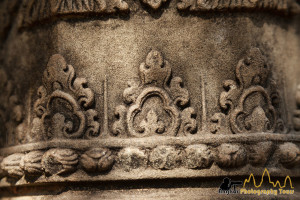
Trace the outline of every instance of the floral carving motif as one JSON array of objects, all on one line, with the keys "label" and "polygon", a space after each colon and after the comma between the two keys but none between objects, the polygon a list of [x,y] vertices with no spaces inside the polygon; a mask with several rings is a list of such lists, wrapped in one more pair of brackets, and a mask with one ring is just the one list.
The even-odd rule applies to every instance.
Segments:
[{"label": "floral carving motif", "polygon": [[43,151],[34,151],[27,153],[22,159],[20,164],[21,168],[25,171],[26,174],[33,176],[38,176],[42,174],[43,173],[43,169],[41,161],[42,161],[42,157],[44,153]]},{"label": "floral carving motif", "polygon": [[60,175],[70,173],[76,170],[77,168],[78,160],[78,156],[73,150],[69,149],[50,149],[43,155],[42,160],[42,165],[45,170],[46,174],[54,175],[55,174]]},{"label": "floral carving motif", "polygon": [[140,148],[132,147],[128,147],[121,150],[118,155],[117,162],[118,163],[120,167],[124,169],[124,171],[129,171],[140,168],[146,168],[147,166],[148,161],[148,157],[145,152],[145,151],[138,149]]},{"label": "floral carving motif", "polygon": [[264,166],[267,162],[272,152],[273,144],[272,142],[261,142],[259,143],[250,145],[249,152],[249,161],[251,165],[256,166]]},{"label": "floral carving motif", "polygon": [[251,48],[249,55],[245,58],[240,60],[236,68],[236,81],[230,80],[225,80],[224,85],[225,91],[221,93],[219,101],[224,113],[218,113],[214,115],[211,121],[214,123],[212,132],[215,133],[221,130],[220,124],[224,125],[228,122],[233,133],[243,133],[266,132],[273,132],[278,125],[279,122],[277,114],[272,101],[268,86],[268,81],[270,72],[270,68],[266,63],[265,59],[261,52],[258,48]]},{"label": "floral carving motif", "polygon": [[177,167],[181,164],[182,158],[182,154],[181,156],[180,151],[176,150],[174,147],[166,146],[160,146],[154,149],[153,149],[149,157],[149,160],[152,167],[156,169],[172,169]]},{"label": "floral carving motif", "polygon": [[295,144],[291,143],[285,143],[279,146],[279,160],[282,165],[287,168],[292,168],[297,166],[300,167],[300,151],[299,147]]},{"label": "floral carving motif", "polygon": [[24,174],[24,173],[20,166],[20,163],[24,155],[23,153],[16,153],[11,155],[7,157],[6,157],[2,160],[1,167],[8,175],[15,178],[19,178],[23,176]]},{"label": "floral carving motif", "polygon": [[60,55],[56,54],[51,57],[49,61],[43,77],[43,85],[38,90],[38,94],[39,98],[35,101],[34,108],[37,117],[33,121],[32,132],[39,132],[40,136],[43,131],[49,138],[59,138],[63,137],[68,138],[80,138],[84,137],[86,138],[97,137],[99,134],[99,129],[100,125],[97,121],[97,112],[92,108],[94,104],[94,94],[91,89],[88,88],[86,79],[82,78],[76,78],[74,68],[66,63],[65,59]]},{"label": "floral carving motif", "polygon": [[187,168],[195,169],[207,168],[211,166],[213,162],[214,157],[210,149],[207,145],[201,144],[197,145],[192,145],[188,146],[185,150],[186,155],[185,164]]},{"label": "floral carving motif", "polygon": [[179,131],[184,134],[193,133],[195,132],[197,127],[195,117],[195,113],[193,108],[187,106],[189,99],[189,93],[182,85],[182,79],[178,77],[171,78],[171,68],[169,62],[164,59],[160,52],[153,50],[147,55],[146,62],[141,64],[139,69],[141,82],[130,82],[127,89],[123,92],[124,103],[128,104],[129,108],[122,105],[117,107],[115,113],[117,120],[113,126],[113,132],[115,135],[129,131],[130,136],[141,137],[150,136],[155,134],[166,135],[176,135]]},{"label": "floral carving motif", "polygon": [[217,163],[220,167],[229,168],[237,168],[246,165],[247,161],[247,151],[241,145],[233,144],[223,144],[218,147],[218,150]]},{"label": "floral carving motif", "polygon": [[109,149],[103,148],[95,148],[88,151],[81,155],[80,162],[82,166],[86,171],[91,172],[101,172],[109,170],[112,166],[114,162],[114,157]]}]

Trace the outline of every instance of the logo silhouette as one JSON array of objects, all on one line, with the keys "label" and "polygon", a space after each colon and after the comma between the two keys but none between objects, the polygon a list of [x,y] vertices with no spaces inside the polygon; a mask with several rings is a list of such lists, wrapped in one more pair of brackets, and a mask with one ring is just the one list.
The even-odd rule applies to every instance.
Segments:
[{"label": "logo silhouette", "polygon": [[[220,185],[219,189],[219,193],[223,193],[227,194],[234,193],[238,193],[238,191],[236,191],[236,186],[238,185],[242,185],[242,181],[232,181],[228,178],[227,177],[223,179],[223,183]],[[232,188],[233,186],[233,190]]]}]

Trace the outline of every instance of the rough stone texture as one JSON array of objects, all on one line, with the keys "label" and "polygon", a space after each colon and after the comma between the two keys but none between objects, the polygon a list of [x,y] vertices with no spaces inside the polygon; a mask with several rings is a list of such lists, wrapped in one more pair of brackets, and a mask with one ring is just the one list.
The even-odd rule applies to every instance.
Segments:
[{"label": "rough stone texture", "polygon": [[[223,194],[217,194],[224,177],[239,181],[250,180],[252,174],[258,179],[264,172],[269,173],[273,181],[279,180],[282,185],[289,175],[295,189],[294,196],[284,195],[277,197],[289,199],[299,198],[300,162],[300,65],[300,6],[298,0],[220,1],[212,0],[19,0],[1,0],[0,6],[0,195],[4,199],[60,199],[64,198],[119,199],[209,199],[225,198]],[[258,196],[230,195],[237,199],[250,198]]]}]

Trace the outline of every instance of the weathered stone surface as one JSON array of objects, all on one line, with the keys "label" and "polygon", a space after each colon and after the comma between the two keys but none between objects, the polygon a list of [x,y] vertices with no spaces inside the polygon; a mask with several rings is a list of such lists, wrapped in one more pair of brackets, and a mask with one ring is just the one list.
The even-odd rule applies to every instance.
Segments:
[{"label": "weathered stone surface", "polygon": [[[271,198],[297,199],[300,176],[299,152],[300,130],[299,54],[300,50],[300,8],[298,0],[219,1],[213,0],[1,0],[0,8],[0,198],[27,198],[59,199],[63,198],[128,199],[182,199],[190,197],[196,199],[222,199],[228,195],[218,193],[225,176],[235,181],[258,179],[264,173],[270,174],[270,180],[295,190],[295,196],[267,196]],[[254,198],[258,196],[229,195],[238,199]]]}]

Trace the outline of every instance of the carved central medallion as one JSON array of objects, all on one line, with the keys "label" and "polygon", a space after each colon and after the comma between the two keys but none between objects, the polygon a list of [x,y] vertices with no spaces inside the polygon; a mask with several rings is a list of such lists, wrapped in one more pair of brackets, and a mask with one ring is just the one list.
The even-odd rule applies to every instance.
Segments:
[{"label": "carved central medallion", "polygon": [[197,127],[196,121],[193,117],[195,113],[193,108],[187,106],[189,100],[189,94],[182,84],[182,79],[178,77],[172,78],[171,75],[171,67],[168,61],[163,58],[162,54],[155,50],[153,50],[147,55],[145,63],[141,64],[139,69],[141,83],[134,82],[130,82],[128,88],[123,92],[124,101],[128,106],[121,105],[116,108],[116,116],[119,120],[114,123],[113,128],[113,133],[117,135],[123,133],[128,132],[130,136],[141,137],[156,135],[164,135],[175,136],[179,133],[186,134],[195,132]]}]

